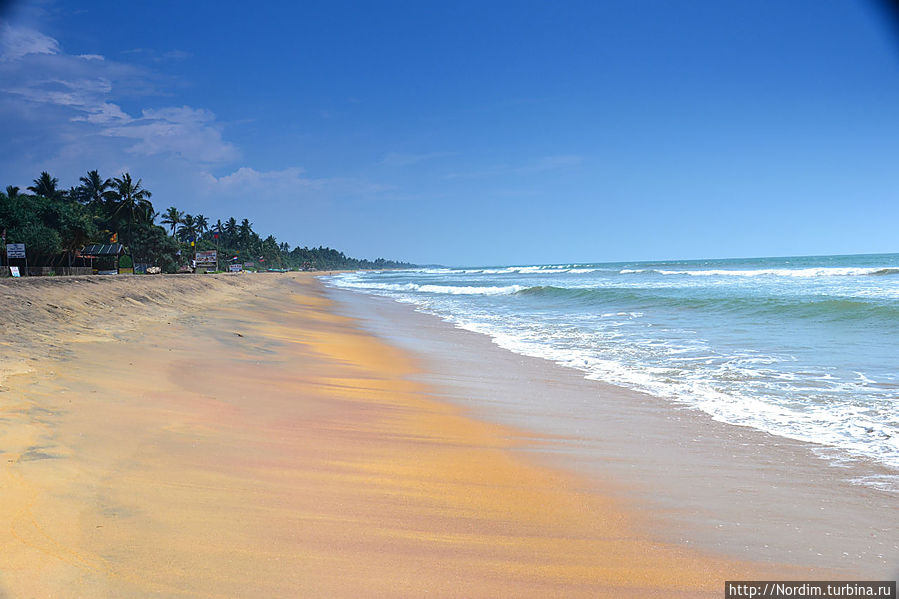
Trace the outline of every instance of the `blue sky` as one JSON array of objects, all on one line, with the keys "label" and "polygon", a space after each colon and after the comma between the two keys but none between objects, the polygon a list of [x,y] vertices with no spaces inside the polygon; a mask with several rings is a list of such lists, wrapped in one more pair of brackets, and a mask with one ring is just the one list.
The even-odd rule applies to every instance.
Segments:
[{"label": "blue sky", "polygon": [[142,178],[158,210],[171,206],[215,219],[248,217],[259,231],[295,245],[330,245],[355,256],[458,265],[877,252],[899,252],[899,38],[879,5],[856,0],[811,1],[431,2],[81,2],[49,1],[5,4],[0,15],[0,186],[25,185],[46,169],[68,187],[90,168],[112,177],[125,169]]}]

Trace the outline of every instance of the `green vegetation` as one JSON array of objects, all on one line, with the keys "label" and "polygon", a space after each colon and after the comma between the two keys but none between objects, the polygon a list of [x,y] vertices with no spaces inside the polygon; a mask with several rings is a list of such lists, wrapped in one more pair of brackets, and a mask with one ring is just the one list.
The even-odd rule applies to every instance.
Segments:
[{"label": "green vegetation", "polygon": [[66,190],[60,189],[58,179],[43,171],[28,189],[29,193],[22,193],[18,187],[8,186],[0,195],[0,229],[6,230],[6,243],[25,243],[30,266],[79,266],[78,251],[89,243],[109,243],[114,240],[125,245],[131,263],[160,266],[164,272],[175,272],[190,261],[196,250],[219,249],[219,263],[224,270],[229,263],[253,263],[259,268],[300,268],[322,270],[400,268],[411,264],[380,259],[374,261],[349,258],[341,252],[327,247],[309,248],[294,248],[270,235],[263,237],[253,230],[253,225],[246,217],[239,222],[233,217],[212,223],[203,214],[191,215],[172,207],[158,214],[150,200],[152,193],[143,187],[141,179],[133,180],[129,172],[112,179],[103,179],[95,169],[79,179],[79,185]]}]

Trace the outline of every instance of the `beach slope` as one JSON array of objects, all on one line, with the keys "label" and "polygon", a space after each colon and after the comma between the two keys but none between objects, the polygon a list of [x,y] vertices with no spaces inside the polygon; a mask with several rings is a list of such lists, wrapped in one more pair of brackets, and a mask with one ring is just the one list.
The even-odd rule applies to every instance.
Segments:
[{"label": "beach slope", "polygon": [[573,475],[530,464],[518,449],[530,442],[523,432],[471,419],[460,408],[435,401],[427,387],[410,379],[417,368],[413,357],[383,343],[334,310],[314,276],[288,275],[83,278],[3,282],[0,291],[6,310],[0,357],[0,407],[3,492],[0,497],[0,596],[108,597],[499,596],[718,597],[726,579],[760,578],[776,572],[646,538],[637,523],[642,517]]}]

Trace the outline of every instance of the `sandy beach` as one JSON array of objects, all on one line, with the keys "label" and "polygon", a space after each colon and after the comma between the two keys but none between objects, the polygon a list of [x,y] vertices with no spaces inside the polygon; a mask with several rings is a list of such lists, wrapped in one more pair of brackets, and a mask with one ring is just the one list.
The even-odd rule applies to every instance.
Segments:
[{"label": "sandy beach", "polygon": [[0,597],[218,597],[501,596],[718,597],[726,579],[827,578],[828,570],[733,558],[669,539],[653,530],[653,514],[590,479],[530,456],[529,448],[550,442],[523,429],[476,420],[466,408],[439,400],[439,388],[422,381],[422,360],[376,337],[334,304],[313,275],[284,275],[117,277],[5,281],[0,286],[5,311],[0,378],[3,466],[0,517]]}]

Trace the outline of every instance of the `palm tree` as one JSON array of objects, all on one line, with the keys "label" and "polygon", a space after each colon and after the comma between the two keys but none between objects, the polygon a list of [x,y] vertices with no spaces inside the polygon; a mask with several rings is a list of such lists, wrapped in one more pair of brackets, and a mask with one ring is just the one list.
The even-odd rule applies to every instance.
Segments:
[{"label": "palm tree", "polygon": [[253,233],[252,229],[252,225],[246,217],[241,222],[238,228],[238,236],[240,245],[242,249],[246,249],[249,245]]},{"label": "palm tree", "polygon": [[49,199],[58,199],[62,193],[57,189],[58,183],[58,178],[52,177],[47,171],[42,171],[39,178],[33,180],[34,185],[27,188],[29,190],[36,194]]},{"label": "palm tree", "polygon": [[191,214],[185,214],[181,221],[182,225],[178,228],[178,236],[183,241],[188,241],[196,238],[196,220]]},{"label": "palm tree", "polygon": [[113,215],[119,217],[127,216],[128,222],[128,238],[130,243],[133,223],[137,220],[145,220],[149,210],[153,210],[149,199],[152,195],[150,191],[142,188],[142,180],[133,181],[130,174],[126,172],[119,178],[114,178],[113,183],[115,198],[115,209]]},{"label": "palm tree", "polygon": [[154,208],[151,203],[148,202],[144,210],[139,213],[138,217],[137,222],[150,225],[155,224],[155,221],[159,214]]},{"label": "palm tree", "polygon": [[19,195],[19,187],[17,186],[10,185],[6,187],[6,193],[7,197],[11,200],[16,199]]},{"label": "palm tree", "polygon": [[208,219],[204,215],[200,214],[194,218],[194,222],[196,229],[197,235],[201,237],[209,230],[208,225]]},{"label": "palm tree", "polygon": [[170,226],[173,238],[175,236],[176,228],[182,221],[184,213],[178,210],[174,207],[170,207],[165,212],[161,220],[161,224]]},{"label": "palm tree", "polygon": [[232,246],[236,240],[238,227],[237,222],[234,217],[230,217],[226,222],[224,226],[224,231],[227,237],[227,246]]},{"label": "palm tree", "polygon": [[81,185],[77,190],[77,194],[83,203],[96,207],[102,206],[107,201],[112,199],[113,194],[109,191],[112,186],[112,179],[102,179],[97,170],[87,172],[87,176],[80,177]]}]

